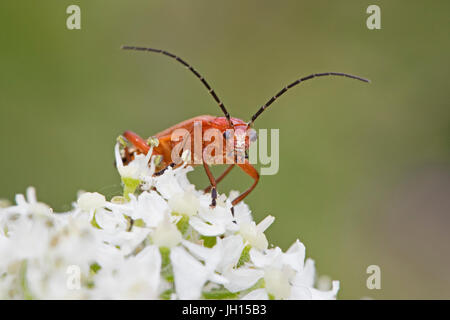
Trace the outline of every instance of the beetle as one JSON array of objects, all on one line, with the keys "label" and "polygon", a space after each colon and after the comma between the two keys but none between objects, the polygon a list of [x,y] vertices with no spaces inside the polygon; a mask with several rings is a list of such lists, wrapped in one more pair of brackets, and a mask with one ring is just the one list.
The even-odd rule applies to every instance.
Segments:
[{"label": "beetle", "polygon": [[[160,143],[153,150],[152,155],[160,156],[160,160],[157,166],[156,176],[163,174],[169,167],[173,168],[182,164],[175,162],[172,158],[172,150],[178,142],[172,140],[172,133],[178,129],[183,129],[192,134],[196,125],[201,124],[203,132],[211,128],[218,129],[226,139],[233,138],[227,133],[231,130],[237,133],[246,133],[245,143],[239,145],[239,142],[233,140],[232,143],[236,152],[241,151],[239,148],[247,152],[250,144],[256,140],[256,133],[252,128],[254,122],[269,106],[290,89],[305,81],[318,77],[329,76],[339,76],[366,82],[370,82],[370,80],[357,76],[345,73],[336,72],[316,73],[296,80],[282,89],[262,106],[257,111],[248,122],[230,116],[225,106],[205,79],[189,64],[181,58],[165,50],[151,48],[131,46],[123,46],[122,49],[127,50],[134,50],[161,54],[177,61],[192,72],[203,84],[219,106],[224,115],[223,117],[218,117],[210,115],[202,115],[181,122],[154,135]],[[214,177],[206,160],[201,162],[209,180],[210,184],[204,191],[211,192],[211,207],[216,207],[217,191],[217,184],[225,178],[235,165],[239,167],[249,176],[253,179],[253,183],[247,190],[242,193],[232,201],[231,211],[234,216],[234,211],[233,207],[241,201],[252,192],[258,183],[260,177],[258,171],[251,165],[247,157],[243,162],[229,164],[228,168],[217,178]],[[136,152],[146,154],[150,151],[148,140],[142,138],[134,132],[126,131],[122,134],[134,147],[134,149],[125,148],[124,160],[125,164],[133,159],[133,153]],[[192,146],[188,146],[192,157],[194,156],[194,146],[192,142]],[[202,142],[202,151],[207,147],[208,142]],[[225,156],[225,149],[223,156]]]}]

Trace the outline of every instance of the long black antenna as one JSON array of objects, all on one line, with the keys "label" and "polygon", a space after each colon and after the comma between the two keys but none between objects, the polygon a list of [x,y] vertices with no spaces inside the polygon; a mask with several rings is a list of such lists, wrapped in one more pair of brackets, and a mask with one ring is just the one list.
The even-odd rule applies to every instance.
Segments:
[{"label": "long black antenna", "polygon": [[371,81],[370,80],[357,76],[343,73],[330,72],[326,73],[319,73],[310,75],[297,80],[285,87],[274,96],[265,104],[253,115],[249,124],[250,127],[253,123],[262,112],[267,108],[277,99],[287,91],[293,87],[304,81],[317,77],[326,76],[341,76],[350,78],[369,83]]},{"label": "long black antenna", "polygon": [[202,83],[206,87],[208,91],[214,99],[218,104],[225,116],[231,127],[232,125],[230,116],[223,103],[218,97],[215,92],[210,86],[206,80],[189,64],[179,57],[173,54],[163,50],[159,49],[141,47],[129,46],[122,46],[122,49],[126,50],[147,51],[147,52],[160,53],[164,55],[174,59],[179,62],[191,71]]}]

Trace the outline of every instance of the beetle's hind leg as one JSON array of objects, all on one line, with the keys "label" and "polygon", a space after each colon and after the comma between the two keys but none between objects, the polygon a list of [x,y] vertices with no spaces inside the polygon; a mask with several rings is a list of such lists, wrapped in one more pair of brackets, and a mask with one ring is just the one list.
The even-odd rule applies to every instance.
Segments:
[{"label": "beetle's hind leg", "polygon": [[233,217],[234,215],[234,206],[238,204],[240,202],[251,193],[256,186],[259,180],[259,174],[257,170],[246,160],[245,163],[241,164],[237,164],[245,173],[251,177],[254,181],[251,187],[247,190],[241,194],[232,201],[232,206],[231,210]]}]

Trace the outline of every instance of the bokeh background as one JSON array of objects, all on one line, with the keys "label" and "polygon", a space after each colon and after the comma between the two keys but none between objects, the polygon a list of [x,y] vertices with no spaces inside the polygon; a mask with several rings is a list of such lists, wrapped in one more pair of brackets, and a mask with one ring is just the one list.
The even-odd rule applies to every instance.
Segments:
[{"label": "bokeh background", "polygon": [[[450,190],[449,61],[450,1],[298,1],[221,1],[131,0],[127,1],[3,0],[0,4],[0,197],[11,199],[31,184],[37,188],[39,198],[60,211],[69,209],[78,190],[99,191],[111,197],[120,191],[119,178],[113,166],[113,147],[117,136],[127,129],[149,136],[187,118],[202,114],[220,114],[218,107],[197,80],[178,64],[162,56],[119,50],[122,44],[149,46],[166,49],[183,57],[197,68],[213,86],[233,116],[246,119],[283,86],[301,76],[316,72],[339,71],[357,74],[373,79],[370,85],[340,78],[313,80],[293,90],[278,101],[256,122],[256,128],[280,128],[280,170],[276,176],[263,176],[258,187],[246,200],[258,221],[270,213],[278,219],[267,232],[270,241],[285,249],[298,237],[306,244],[308,256],[313,257],[320,273],[342,281],[340,298],[357,299],[368,297],[377,299],[450,298]],[[238,169],[221,184],[220,191],[243,190],[252,182]],[[66,29],[66,9],[71,3],[81,6],[82,30]],[[381,6],[382,30],[367,30],[366,9],[371,3]],[[373,264],[381,266],[382,290],[368,290],[366,268]],[[190,174],[200,189],[208,183],[202,169]]]}]

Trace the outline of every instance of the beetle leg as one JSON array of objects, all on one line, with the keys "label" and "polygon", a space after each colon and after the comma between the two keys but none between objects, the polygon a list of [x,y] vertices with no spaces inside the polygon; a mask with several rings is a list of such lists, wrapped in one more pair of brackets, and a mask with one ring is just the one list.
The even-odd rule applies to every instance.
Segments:
[{"label": "beetle leg", "polygon": [[208,165],[205,160],[202,160],[204,168],[209,180],[210,180],[211,189],[211,193],[212,201],[210,207],[214,208],[216,205],[216,201],[217,195],[216,186],[217,184],[215,179],[211,172],[211,171]]},{"label": "beetle leg", "polygon": [[[235,164],[230,164],[228,168],[216,179],[216,185],[222,180],[223,180],[228,173],[233,169],[234,165]],[[205,193],[210,192],[212,187],[212,185],[211,185],[204,189],[204,191]]]},{"label": "beetle leg", "polygon": [[127,145],[123,150],[124,152],[122,160],[123,164],[126,165],[130,162],[132,161],[133,157],[132,158],[133,152],[130,152],[130,150]]},{"label": "beetle leg", "polygon": [[257,170],[247,161],[249,160],[245,160],[245,163],[241,164],[237,164],[245,173],[254,179],[254,182],[252,186],[247,190],[241,194],[236,198],[232,201],[232,206],[231,211],[234,217],[234,206],[244,199],[256,186],[259,180],[259,174]]},{"label": "beetle leg", "polygon": [[[173,162],[173,159],[172,162],[168,165],[162,169],[154,173],[155,176],[159,176],[163,174],[169,167],[173,168],[180,163],[176,164],[178,163]],[[183,139],[183,143],[182,150],[184,150],[184,148],[188,140],[187,137],[189,136],[189,132],[188,134],[187,132]]]},{"label": "beetle leg", "polygon": [[135,133],[130,131],[125,131],[123,135],[129,142],[141,152],[145,154],[150,150],[150,146],[148,145],[147,141]]}]

